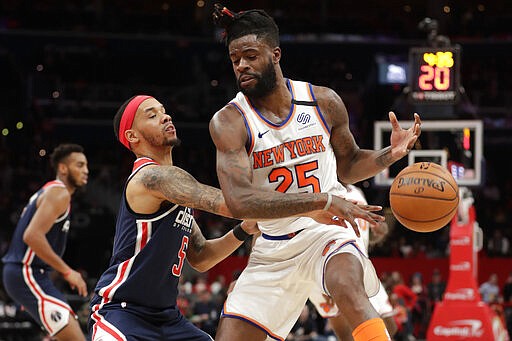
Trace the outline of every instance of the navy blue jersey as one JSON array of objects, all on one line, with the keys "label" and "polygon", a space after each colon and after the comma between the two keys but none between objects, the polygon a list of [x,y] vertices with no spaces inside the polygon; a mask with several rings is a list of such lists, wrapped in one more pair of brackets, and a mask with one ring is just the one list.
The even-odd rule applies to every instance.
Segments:
[{"label": "navy blue jersey", "polygon": [[[2,259],[4,263],[17,263],[29,266],[50,269],[50,267],[39,258],[34,252],[23,240],[23,235],[26,229],[33,217],[37,209],[37,200],[46,189],[53,187],[65,187],[64,183],[58,179],[47,183],[31,197],[24,209],[19,220],[10,244],[9,250]],[[55,253],[61,257],[65,250],[70,223],[70,207],[69,205],[67,211],[55,221],[53,225],[46,235],[47,240]]]},{"label": "navy blue jersey", "polygon": [[156,162],[148,158],[140,158],[135,161],[132,173],[126,182],[118,214],[112,255],[108,269],[101,276],[95,289],[96,294],[101,297],[101,304],[93,304],[93,311],[110,302],[125,302],[153,308],[168,308],[176,305],[176,300],[178,292],[178,283],[185,258],[193,222],[192,209],[170,203],[153,214],[138,214],[132,211],[126,202],[126,183],[142,168],[149,165],[156,165]]}]

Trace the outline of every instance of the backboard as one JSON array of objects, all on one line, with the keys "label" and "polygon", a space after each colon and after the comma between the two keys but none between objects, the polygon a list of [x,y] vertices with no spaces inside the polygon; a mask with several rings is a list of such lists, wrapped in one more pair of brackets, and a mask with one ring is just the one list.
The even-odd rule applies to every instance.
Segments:
[{"label": "backboard", "polygon": [[[459,186],[479,186],[482,180],[483,128],[482,120],[428,120],[421,123],[422,132],[414,149],[405,157],[375,176],[375,184],[379,186],[390,186],[398,173],[404,168],[414,163],[424,161],[435,162],[448,168],[456,180]],[[374,125],[374,147],[377,151],[389,145],[392,127],[389,121],[377,121]],[[401,121],[400,124],[403,129],[407,129],[413,125],[414,121]]]}]

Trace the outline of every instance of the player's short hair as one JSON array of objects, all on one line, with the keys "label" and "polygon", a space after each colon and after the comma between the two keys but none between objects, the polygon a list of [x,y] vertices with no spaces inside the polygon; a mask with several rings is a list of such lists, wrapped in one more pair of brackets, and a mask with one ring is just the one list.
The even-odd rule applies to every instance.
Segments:
[{"label": "player's short hair", "polygon": [[132,96],[132,97],[126,100],[121,106],[118,110],[113,119],[113,123],[114,133],[117,140],[119,141],[119,135],[120,123],[124,112],[127,106],[136,96]]},{"label": "player's short hair", "polygon": [[263,10],[251,10],[235,13],[220,4],[215,4],[213,18],[215,25],[224,29],[224,37],[227,47],[235,39],[248,35],[253,34],[258,38],[266,42],[269,46],[274,47],[279,46],[279,29],[272,17]]},{"label": "player's short hair", "polygon": [[50,156],[50,160],[51,166],[55,169],[57,169],[58,164],[64,161],[70,154],[75,152],[78,153],[84,153],[84,149],[81,145],[69,143],[65,143],[67,144],[61,144],[56,147],[53,151]]}]

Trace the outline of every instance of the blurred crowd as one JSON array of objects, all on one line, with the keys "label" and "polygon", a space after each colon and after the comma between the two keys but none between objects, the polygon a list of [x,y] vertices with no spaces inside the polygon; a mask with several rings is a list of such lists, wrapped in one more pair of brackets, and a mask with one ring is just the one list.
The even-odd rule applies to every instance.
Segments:
[{"label": "blurred crowd", "polygon": [[[436,268],[430,278],[424,278],[422,273],[416,272],[406,281],[398,271],[380,273],[380,278],[388,294],[393,310],[393,317],[399,329],[393,339],[399,341],[421,340],[425,339],[430,319],[436,304],[441,301],[446,287],[446,280]],[[232,283],[221,275],[210,283],[204,275],[191,271],[188,276],[182,276],[179,288],[178,306],[183,315],[214,338],[224,301]],[[16,305],[0,289],[0,327],[2,331],[0,341],[37,341],[41,340],[49,341],[32,321],[29,315]],[[328,320],[321,317],[312,304],[308,301],[286,340],[291,341],[336,341],[337,339]],[[496,274],[492,274],[487,281],[481,284],[479,290],[483,301],[487,303],[507,327],[509,332],[512,332],[512,271],[506,279],[503,286],[499,286]],[[87,333],[87,323],[89,314],[88,301],[72,293],[65,281],[55,275],[55,281],[60,289],[65,293],[78,316],[83,330]],[[95,279],[87,277],[87,272],[82,272],[91,288]]]},{"label": "blurred crowd", "polygon": [[[114,139],[111,120],[118,106],[135,93],[149,93],[165,104],[173,119],[183,143],[174,154],[175,163],[189,172],[202,182],[216,186],[215,151],[208,132],[208,118],[234,96],[236,89],[226,51],[210,21],[211,3],[200,1],[74,1],[45,0],[36,5],[26,1],[1,1],[0,6],[0,127],[0,257],[6,251],[17,220],[28,198],[54,174],[49,167],[48,154],[60,142],[72,142],[84,145],[90,168],[90,182],[84,192],[76,193],[73,202],[73,215],[66,256],[70,265],[82,269],[92,289],[97,277],[108,264],[121,189],[131,169],[132,158]],[[364,2],[350,3],[350,16],[346,15],[348,2],[310,1],[278,2],[261,0],[247,2],[244,6],[264,8],[274,15],[281,29],[284,60],[281,64],[286,76],[333,88],[341,95],[349,112],[352,132],[361,148],[373,148],[373,121],[386,119],[388,110],[396,109],[401,119],[410,119],[412,107],[403,108],[405,84],[382,85],[377,80],[376,55],[406,62],[409,46],[425,43],[426,34],[416,26],[426,15],[439,19],[439,30],[462,47],[461,83],[464,93],[462,101],[452,108],[454,118],[483,120],[485,126],[484,143],[485,171],[482,185],[472,188],[478,221],[484,232],[484,254],[490,257],[511,257],[512,221],[512,178],[503,157],[512,149],[512,61],[509,57],[512,34],[509,27],[512,11],[507,1],[493,1],[492,5],[470,0],[446,7],[439,1],[412,2],[410,6]],[[396,312],[402,339],[423,338],[434,305],[442,296],[446,280],[437,272],[428,280],[420,273],[404,280],[398,272],[381,274]],[[179,303],[183,313],[207,332],[214,334],[221,306],[232,278],[218,278],[212,282],[190,270],[183,278]],[[373,256],[403,258],[443,258],[448,256],[449,228],[427,234],[416,234],[389,220],[391,236],[370,251]],[[0,336],[0,340],[28,340],[38,334],[27,316],[0,289],[0,328],[16,328],[17,334]],[[334,340],[329,325],[310,306],[305,308],[289,340]],[[497,286],[497,279],[492,276],[481,287],[482,296],[508,323],[510,331],[512,276],[500,280],[505,286]],[[233,225],[233,221],[196,211],[195,217],[207,238],[221,236]],[[388,207],[387,190],[368,181],[360,183],[370,202]],[[86,318],[85,303],[75,297],[75,307]],[[244,257],[249,253],[245,244],[236,253]],[[227,5],[238,11],[239,2],[225,1]]]}]

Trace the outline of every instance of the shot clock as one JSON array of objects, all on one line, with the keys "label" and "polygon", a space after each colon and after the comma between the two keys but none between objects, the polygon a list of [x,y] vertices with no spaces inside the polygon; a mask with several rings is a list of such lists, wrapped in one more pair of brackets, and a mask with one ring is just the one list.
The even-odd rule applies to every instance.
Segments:
[{"label": "shot clock", "polygon": [[460,49],[457,45],[447,47],[421,47],[411,48],[409,52],[409,65],[410,69],[409,86],[410,89],[408,97],[410,102],[414,104],[454,104],[459,100],[460,76],[459,70],[460,58]]}]

